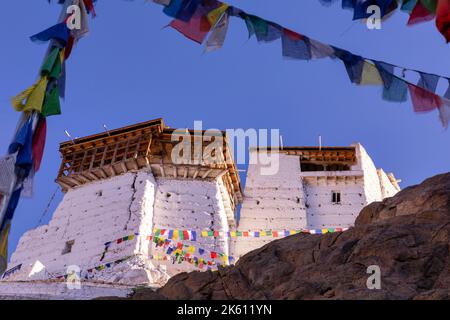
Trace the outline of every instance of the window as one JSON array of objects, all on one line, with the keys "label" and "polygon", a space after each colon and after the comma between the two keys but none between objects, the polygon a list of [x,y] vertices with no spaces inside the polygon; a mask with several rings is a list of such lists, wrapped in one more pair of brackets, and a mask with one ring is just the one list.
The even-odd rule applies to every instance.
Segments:
[{"label": "window", "polygon": [[332,194],[332,203],[335,204],[341,204],[341,193],[337,191],[333,191]]},{"label": "window", "polygon": [[64,255],[70,253],[72,250],[72,248],[75,242],[75,240],[71,240],[66,242],[65,247],[62,253],[62,255]]}]

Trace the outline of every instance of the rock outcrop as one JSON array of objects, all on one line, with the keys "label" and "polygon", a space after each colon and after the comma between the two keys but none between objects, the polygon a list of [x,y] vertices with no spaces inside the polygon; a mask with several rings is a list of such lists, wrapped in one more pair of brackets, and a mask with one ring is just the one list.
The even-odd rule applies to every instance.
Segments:
[{"label": "rock outcrop", "polygon": [[[259,249],[251,252],[240,259],[235,266],[223,268],[216,272],[199,272],[183,273],[171,278],[167,284],[156,292],[146,289],[139,289],[131,299],[310,299],[450,299],[450,262],[449,255],[450,233],[450,172],[426,180],[422,184],[405,189],[393,197],[370,205],[363,209],[354,227],[345,232],[320,235],[301,234],[274,241]],[[381,289],[368,289],[367,282],[370,275],[366,270],[373,265],[379,266],[381,273]]]}]

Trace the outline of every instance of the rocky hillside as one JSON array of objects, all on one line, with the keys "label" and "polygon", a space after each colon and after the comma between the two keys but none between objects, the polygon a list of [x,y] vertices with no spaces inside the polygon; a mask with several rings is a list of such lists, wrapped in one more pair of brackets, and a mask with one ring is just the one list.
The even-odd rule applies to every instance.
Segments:
[{"label": "rocky hillside", "polygon": [[[450,295],[450,262],[449,255],[450,233],[450,172],[428,179],[419,185],[407,188],[394,197],[381,202],[373,203],[362,210],[354,228],[342,233],[319,235],[311,235],[301,234],[275,241],[246,255],[234,266],[224,268],[216,272],[194,272],[175,276],[163,287],[156,292],[144,289],[138,290],[131,299],[448,299]],[[381,289],[368,290],[366,283],[368,278],[367,269],[369,265],[379,265],[381,272]]]}]

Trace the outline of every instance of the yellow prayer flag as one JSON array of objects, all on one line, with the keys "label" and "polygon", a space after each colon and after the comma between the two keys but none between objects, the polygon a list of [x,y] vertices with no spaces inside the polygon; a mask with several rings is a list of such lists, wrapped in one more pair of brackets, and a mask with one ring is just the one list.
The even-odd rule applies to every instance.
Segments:
[{"label": "yellow prayer flag", "polygon": [[231,238],[232,237],[236,237],[236,232],[232,231],[230,233]]},{"label": "yellow prayer flag", "polygon": [[11,102],[15,110],[20,112],[25,110],[26,106],[23,102],[29,99],[30,95],[34,92],[38,85],[40,81],[40,80],[34,84],[17,95],[11,99]]},{"label": "yellow prayer flag", "polygon": [[224,3],[222,5],[208,13],[207,18],[211,26],[214,27],[219,20],[226,11],[228,9],[229,5]]},{"label": "yellow prayer flag", "polygon": [[178,238],[178,230],[175,229],[173,232],[173,240],[177,240]]},{"label": "yellow prayer flag", "polygon": [[201,237],[208,237],[208,232],[206,231],[202,231],[201,235],[203,236]]},{"label": "yellow prayer flag", "polygon": [[266,236],[266,232],[265,231],[261,231],[260,233],[260,237]]},{"label": "yellow prayer flag", "polygon": [[366,61],[364,61],[363,69],[361,77],[361,81],[360,84],[363,85],[382,85],[383,81],[376,66]]},{"label": "yellow prayer flag", "polygon": [[189,246],[188,251],[190,253],[195,253],[195,247],[193,246]]},{"label": "yellow prayer flag", "polygon": [[63,64],[65,60],[65,48],[63,48],[60,52],[60,58],[61,64]]},{"label": "yellow prayer flag", "polygon": [[322,229],[322,234],[324,234],[328,233],[328,229]]},{"label": "yellow prayer flag", "polygon": [[296,230],[291,230],[290,233],[290,235],[295,235],[296,234]]},{"label": "yellow prayer flag", "polygon": [[44,100],[45,96],[48,82],[47,77],[42,77],[38,82],[36,87],[33,91],[28,98],[23,111],[29,111],[36,110],[41,113]]}]

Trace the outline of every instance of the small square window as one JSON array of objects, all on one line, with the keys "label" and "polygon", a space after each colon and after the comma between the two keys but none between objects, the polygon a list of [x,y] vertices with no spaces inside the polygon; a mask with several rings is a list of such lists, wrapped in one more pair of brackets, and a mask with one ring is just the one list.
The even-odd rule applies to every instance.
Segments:
[{"label": "small square window", "polygon": [[341,193],[337,191],[333,191],[332,194],[332,203],[335,204],[341,204]]},{"label": "small square window", "polygon": [[71,240],[66,242],[64,250],[62,251],[62,255],[64,255],[70,253],[72,250],[72,248],[75,242],[75,240]]}]

